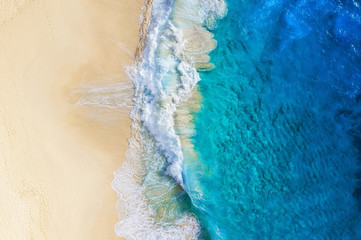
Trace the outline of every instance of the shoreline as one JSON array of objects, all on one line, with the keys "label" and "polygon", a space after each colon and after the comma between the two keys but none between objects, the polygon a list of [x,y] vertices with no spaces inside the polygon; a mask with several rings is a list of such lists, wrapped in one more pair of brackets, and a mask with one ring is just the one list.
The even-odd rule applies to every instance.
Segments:
[{"label": "shoreline", "polygon": [[136,55],[135,64],[140,61],[140,58],[144,49],[149,25],[151,21],[151,18],[152,4],[154,0],[145,0],[145,3],[142,9],[141,18],[142,16],[140,30],[139,34],[140,36],[140,40],[136,51]]},{"label": "shoreline", "polygon": [[[197,100],[201,98],[197,90],[196,84],[200,80],[197,69],[206,70],[213,68],[208,53],[217,46],[212,34],[202,25],[207,17],[211,25],[216,14],[222,14],[222,10],[213,13],[211,9],[202,9],[202,2],[185,1],[187,2],[157,0],[153,2],[151,21],[144,21],[149,26],[146,32],[144,26],[141,31],[143,37],[138,49],[137,61],[131,70],[130,74],[136,86],[135,99],[135,107],[132,113],[132,135],[128,138],[130,146],[127,151],[125,161],[122,167],[115,171],[112,186],[118,195],[118,210],[120,219],[115,228],[118,236],[123,236],[128,239],[162,239],[175,237],[189,239],[195,239],[201,232],[201,225],[190,209],[183,209],[181,203],[187,199],[184,187],[183,171],[184,155],[182,146],[193,147],[189,138],[194,133],[191,113],[200,107]],[[187,106],[186,101],[192,101],[192,106]],[[145,14],[151,11],[144,9]],[[196,153],[191,151],[191,156]]]},{"label": "shoreline", "polygon": [[1,80],[0,101],[4,107],[0,111],[0,189],[3,193],[0,199],[1,216],[0,221],[1,228],[0,233],[3,239],[118,239],[114,231],[114,225],[118,219],[115,209],[116,195],[110,186],[113,171],[120,167],[128,146],[127,137],[130,133],[129,109],[119,109],[97,108],[86,106],[75,106],[69,94],[81,84],[96,83],[101,78],[101,84],[129,81],[123,68],[134,63],[136,49],[139,43],[139,18],[144,2],[140,0],[134,1],[68,1],[23,1],[17,5],[18,9],[0,24],[0,76]]}]

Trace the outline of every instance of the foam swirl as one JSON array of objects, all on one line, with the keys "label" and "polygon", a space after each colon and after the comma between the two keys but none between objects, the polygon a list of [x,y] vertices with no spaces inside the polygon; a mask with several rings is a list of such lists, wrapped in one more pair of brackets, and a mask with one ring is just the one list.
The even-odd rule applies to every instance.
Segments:
[{"label": "foam swirl", "polygon": [[183,153],[180,139],[175,129],[175,121],[174,116],[179,104],[188,100],[192,94],[197,83],[200,79],[197,70],[206,70],[212,67],[208,53],[217,46],[212,34],[202,26],[211,26],[217,18],[226,13],[225,2],[218,0],[210,0],[186,1],[154,0],[152,4],[151,17],[146,35],[139,47],[144,47],[138,60],[130,70],[129,75],[135,86],[134,108],[131,114],[133,120],[132,127],[132,134],[129,138],[129,146],[123,166],[114,173],[114,180],[111,185],[118,195],[117,211],[120,219],[115,228],[117,234],[128,239],[196,239],[201,232],[197,218],[188,210],[181,206],[187,199],[186,193],[179,186],[185,187],[182,176],[183,158]]}]

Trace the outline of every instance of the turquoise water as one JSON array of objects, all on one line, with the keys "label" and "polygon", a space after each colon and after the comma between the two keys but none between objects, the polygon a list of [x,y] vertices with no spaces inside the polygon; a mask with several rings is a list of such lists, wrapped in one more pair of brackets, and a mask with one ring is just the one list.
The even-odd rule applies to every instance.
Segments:
[{"label": "turquoise water", "polygon": [[211,62],[216,65],[212,71],[200,72],[199,90],[202,96],[201,110],[194,114],[195,132],[191,140],[199,157],[190,160],[185,159],[183,175],[187,191],[195,208],[195,213],[207,230],[210,239],[361,239],[361,187],[360,183],[361,137],[361,11],[358,1],[304,0],[288,1],[284,0],[262,1],[228,0],[228,13],[212,30],[218,43],[217,47],[211,54]]},{"label": "turquoise water", "polygon": [[354,0],[273,0],[267,1],[227,0],[228,14],[225,15],[226,6],[222,0],[153,0],[152,15],[144,42],[144,48],[139,59],[128,72],[135,86],[132,132],[128,139],[129,145],[123,166],[115,172],[112,186],[118,197],[117,209],[119,220],[115,227],[116,235],[131,239],[167,239],[172,240],[197,239],[308,239],[361,239],[361,13],[360,4]]}]

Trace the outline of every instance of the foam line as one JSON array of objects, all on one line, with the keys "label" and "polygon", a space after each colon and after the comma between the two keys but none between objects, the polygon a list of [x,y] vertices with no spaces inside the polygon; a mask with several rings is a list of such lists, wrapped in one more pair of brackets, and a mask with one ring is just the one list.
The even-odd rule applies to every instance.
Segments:
[{"label": "foam line", "polygon": [[[130,239],[196,239],[200,233],[200,226],[196,217],[188,211],[181,211],[177,199],[181,195],[179,185],[184,187],[182,174],[183,170],[183,153],[180,139],[176,132],[174,115],[180,103],[187,101],[200,78],[197,69],[197,64],[201,62],[203,68],[211,67],[207,53],[216,47],[216,42],[203,25],[211,26],[217,18],[226,13],[225,2],[218,0],[203,1],[155,0],[152,3],[151,18],[147,25],[147,35],[143,36],[139,58],[129,71],[129,75],[135,86],[134,108],[131,114],[132,121],[132,135],[128,138],[129,146],[123,166],[115,172],[112,187],[118,194],[117,211],[120,219],[115,228],[117,235]],[[149,1],[145,11],[149,12]],[[149,20],[146,16],[142,18]]]}]

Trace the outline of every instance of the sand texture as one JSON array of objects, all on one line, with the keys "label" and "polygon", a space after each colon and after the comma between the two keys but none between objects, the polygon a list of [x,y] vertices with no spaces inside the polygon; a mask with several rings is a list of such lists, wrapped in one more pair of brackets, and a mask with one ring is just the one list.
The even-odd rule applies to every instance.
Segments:
[{"label": "sand texture", "polygon": [[112,172],[121,165],[127,145],[126,138],[130,131],[129,113],[131,106],[132,86],[124,71],[124,67],[132,64],[139,40],[139,19],[144,0],[0,0],[0,199],[0,238],[5,240],[40,239],[88,239],[118,239],[114,232],[114,225],[117,221],[115,207],[116,195],[110,186],[113,177]]}]

